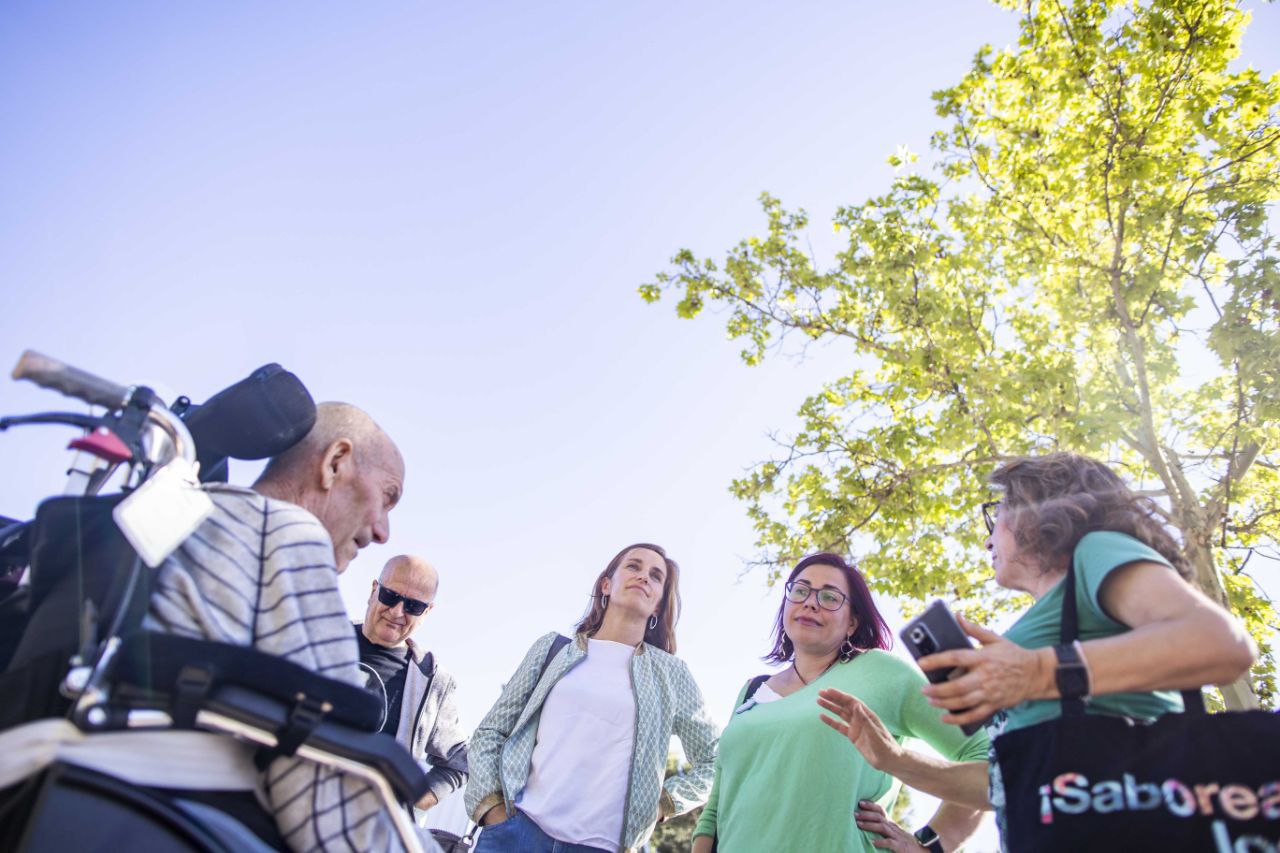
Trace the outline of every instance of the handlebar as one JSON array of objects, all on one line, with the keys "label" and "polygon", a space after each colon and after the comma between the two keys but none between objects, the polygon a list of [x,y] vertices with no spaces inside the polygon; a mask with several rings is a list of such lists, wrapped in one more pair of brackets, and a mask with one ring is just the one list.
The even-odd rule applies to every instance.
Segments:
[{"label": "handlebar", "polygon": [[110,410],[118,409],[128,401],[131,393],[129,388],[94,375],[32,350],[26,350],[11,373],[14,380],[25,379],[45,388],[59,391],[65,395],[82,400],[90,404],[103,406]]},{"label": "handlebar", "polygon": [[112,412],[126,407],[136,397],[135,392],[145,395],[146,419],[153,429],[152,435],[143,437],[141,457],[156,465],[162,465],[175,458],[183,458],[189,462],[196,462],[196,448],[191,436],[181,419],[169,411],[161,400],[146,388],[133,388],[110,381],[32,350],[25,350],[11,374],[15,380],[26,380],[93,405],[100,405]]}]

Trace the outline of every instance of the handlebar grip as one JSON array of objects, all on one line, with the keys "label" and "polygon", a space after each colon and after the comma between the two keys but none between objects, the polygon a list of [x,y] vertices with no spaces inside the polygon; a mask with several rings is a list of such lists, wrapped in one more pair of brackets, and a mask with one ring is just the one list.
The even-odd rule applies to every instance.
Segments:
[{"label": "handlebar grip", "polygon": [[16,380],[25,379],[45,388],[59,391],[68,396],[111,409],[118,409],[130,398],[130,389],[31,350],[23,353],[13,371],[12,378]]}]

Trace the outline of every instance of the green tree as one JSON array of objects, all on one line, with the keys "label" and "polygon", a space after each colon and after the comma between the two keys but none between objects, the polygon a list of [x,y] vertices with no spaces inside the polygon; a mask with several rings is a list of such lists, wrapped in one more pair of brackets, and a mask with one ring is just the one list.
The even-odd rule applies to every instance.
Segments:
[{"label": "green tree", "polygon": [[[702,809],[698,807],[686,814],[675,817],[657,825],[649,843],[649,849],[654,853],[688,853],[692,845],[693,833]],[[674,754],[668,754],[664,775],[664,779],[688,770],[692,766],[686,763],[682,765]]]},{"label": "green tree", "polygon": [[[729,336],[744,341],[743,360],[753,365],[794,338],[851,344],[850,372],[809,397],[798,411],[802,423],[778,456],[731,484],[755,523],[761,562],[772,570],[815,548],[849,548],[860,534],[877,544],[862,562],[878,591],[913,601],[944,594],[980,614],[1010,602],[992,587],[975,506],[985,495],[983,477],[1010,456],[1061,447],[1108,459],[1159,501],[1166,522],[1180,531],[1200,588],[1241,615],[1265,653],[1253,686],[1269,702],[1274,690],[1269,641],[1276,612],[1248,572],[1276,555],[1280,525],[1280,272],[1267,214],[1280,195],[1280,76],[1230,69],[1250,16],[1230,0],[1017,0],[999,2],[1020,16],[1020,40],[1007,50],[981,47],[963,80],[933,96],[945,127],[932,137],[929,169],[918,173],[906,148],[889,159],[901,171],[885,194],[838,210],[833,223],[843,248],[822,267],[804,249],[808,217],[763,194],[767,232],[741,241],[720,263],[683,249],[640,293],[650,303],[673,291],[680,317],[691,318],[713,303],[726,309]],[[1253,701],[1244,682],[1224,697],[1235,708]]]},{"label": "green tree", "polygon": [[914,817],[914,806],[912,794],[912,789],[902,786],[890,810],[890,819],[898,825],[911,831],[917,826]]}]

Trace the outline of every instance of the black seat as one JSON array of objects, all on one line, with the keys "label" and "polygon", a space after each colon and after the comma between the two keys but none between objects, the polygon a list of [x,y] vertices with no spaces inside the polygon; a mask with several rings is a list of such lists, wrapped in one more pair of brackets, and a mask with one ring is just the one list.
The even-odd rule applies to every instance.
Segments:
[{"label": "black seat", "polygon": [[135,553],[115,524],[111,514],[124,495],[104,496],[59,496],[42,501],[27,534],[29,553],[29,586],[19,590],[5,609],[6,631],[11,646],[0,651],[0,656],[10,659],[0,682],[0,729],[47,716],[62,716],[70,705],[57,690],[75,654],[94,652],[104,630],[115,624],[128,629],[140,624],[148,603],[150,574],[142,570]]},{"label": "black seat", "polygon": [[7,823],[0,834],[5,849],[35,853],[74,850],[143,850],[154,853],[234,853],[245,848],[244,836],[218,831],[218,824],[199,820],[167,798],[93,770],[57,762],[46,770],[28,800],[30,818],[23,823]]}]

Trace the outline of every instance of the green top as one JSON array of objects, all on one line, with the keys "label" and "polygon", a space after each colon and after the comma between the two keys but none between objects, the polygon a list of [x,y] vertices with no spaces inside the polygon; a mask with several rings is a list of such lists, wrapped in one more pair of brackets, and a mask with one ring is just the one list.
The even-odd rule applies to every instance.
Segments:
[{"label": "green top", "polygon": [[[1172,568],[1166,559],[1156,551],[1127,534],[1111,531],[1094,531],[1082,537],[1074,552],[1079,639],[1085,641],[1112,636],[1131,630],[1128,626],[1116,621],[1103,610],[1098,597],[1103,582],[1114,569],[1138,561],[1148,561]],[[1033,605],[1003,636],[1024,648],[1035,649],[1056,645],[1060,642],[1061,613],[1063,600],[1063,583],[1059,583]],[[1085,704],[1088,713],[1123,715],[1148,721],[1170,711],[1181,711],[1183,707],[1180,695],[1174,690],[1140,693],[1119,693],[1096,696]],[[998,727],[1000,732],[1023,728],[1060,715],[1060,701],[1053,699],[1027,701],[1008,709]]]},{"label": "green top", "polygon": [[[721,737],[714,784],[694,834],[716,835],[719,853],[771,850],[874,851],[871,842],[880,836],[858,830],[853,818],[860,798],[879,802],[888,810],[900,787],[890,775],[873,769],[847,740],[821,722],[817,691],[831,686],[856,696],[875,712],[899,741],[918,736],[951,760],[985,760],[988,746],[984,731],[967,738],[958,727],[940,722],[941,711],[930,706],[920,690],[926,681],[914,666],[888,653],[874,649],[836,666],[807,686],[783,698],[735,712]],[[741,707],[745,685],[734,706]]]}]

